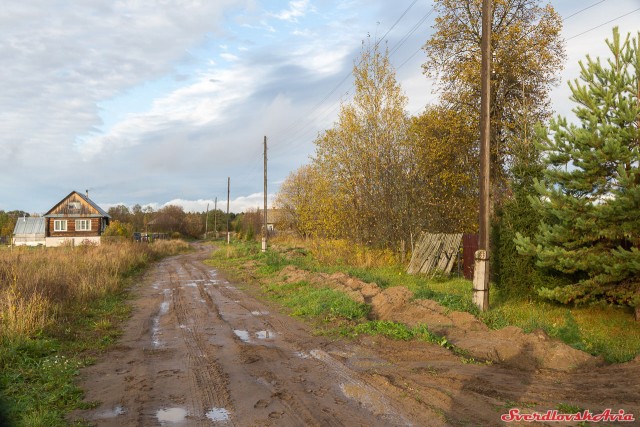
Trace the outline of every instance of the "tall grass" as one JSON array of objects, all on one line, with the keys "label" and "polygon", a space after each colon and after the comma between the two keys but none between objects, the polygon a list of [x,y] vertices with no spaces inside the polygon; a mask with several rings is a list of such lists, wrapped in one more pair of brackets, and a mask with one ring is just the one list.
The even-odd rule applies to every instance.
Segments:
[{"label": "tall grass", "polygon": [[67,413],[84,405],[81,401],[82,391],[74,383],[79,368],[91,363],[92,355],[112,343],[119,333],[118,324],[126,318],[129,311],[125,303],[128,294],[123,291],[133,274],[140,270],[152,260],[184,250],[190,246],[183,241],[159,241],[149,245],[125,242],[96,246],[48,248],[28,248],[0,249],[0,424],[4,421],[16,426],[42,426],[53,427],[70,425],[65,418]]},{"label": "tall grass", "polygon": [[107,245],[52,248],[29,248],[23,247],[0,251],[0,337],[22,337],[36,335],[57,320],[58,315],[68,307],[87,302],[118,290],[124,277],[141,268],[148,262],[162,255],[175,253],[188,244],[182,242],[162,242],[146,245],[127,242]]}]

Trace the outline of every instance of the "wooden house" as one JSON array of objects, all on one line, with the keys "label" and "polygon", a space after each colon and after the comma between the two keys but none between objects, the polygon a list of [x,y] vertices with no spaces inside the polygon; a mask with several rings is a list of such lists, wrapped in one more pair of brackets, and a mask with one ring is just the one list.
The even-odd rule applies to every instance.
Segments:
[{"label": "wooden house", "polygon": [[64,243],[74,245],[90,243],[99,244],[101,235],[109,224],[111,217],[88,197],[88,192],[83,194],[73,191],[58,203],[45,214],[45,243],[47,247],[59,246]]}]

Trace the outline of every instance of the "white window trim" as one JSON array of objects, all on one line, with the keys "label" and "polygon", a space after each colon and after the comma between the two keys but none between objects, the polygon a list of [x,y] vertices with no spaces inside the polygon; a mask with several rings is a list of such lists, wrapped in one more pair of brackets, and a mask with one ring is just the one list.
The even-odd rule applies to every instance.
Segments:
[{"label": "white window trim", "polygon": [[[75,220],[75,230],[78,231],[91,231],[91,220],[89,219],[81,219],[79,220]],[[82,224],[88,225],[89,226],[85,228]]]},{"label": "white window trim", "polygon": [[67,220],[54,220],[54,231],[57,232],[66,232],[67,230]]}]

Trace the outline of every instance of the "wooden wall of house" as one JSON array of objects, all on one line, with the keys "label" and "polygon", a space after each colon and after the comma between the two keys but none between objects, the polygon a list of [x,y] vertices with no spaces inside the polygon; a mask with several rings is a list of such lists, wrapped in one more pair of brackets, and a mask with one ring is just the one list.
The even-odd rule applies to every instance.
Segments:
[{"label": "wooden wall of house", "polygon": [[[99,236],[101,233],[101,224],[102,218],[95,218],[65,217],[67,218],[60,217],[58,218],[47,218],[47,237],[84,236]],[[91,230],[87,231],[75,231],[75,219],[91,219]],[[67,220],[67,231],[63,232],[58,232],[54,231],[54,220]]]},{"label": "wooden wall of house", "polygon": [[[75,194],[73,194],[65,199],[56,206],[50,212],[50,214],[59,215],[93,215],[100,214],[82,198]],[[73,203],[79,203],[81,209],[73,209],[72,207]]]}]

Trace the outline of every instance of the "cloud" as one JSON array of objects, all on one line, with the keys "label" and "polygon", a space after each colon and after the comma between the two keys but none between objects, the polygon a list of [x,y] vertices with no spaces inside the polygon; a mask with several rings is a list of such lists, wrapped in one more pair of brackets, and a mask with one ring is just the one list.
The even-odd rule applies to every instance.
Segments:
[{"label": "cloud", "polygon": [[[216,201],[212,199],[206,199],[188,200],[179,198],[175,198],[164,203],[150,203],[142,205],[143,208],[149,207],[156,211],[170,205],[182,207],[185,212],[206,212],[207,208],[212,212],[216,205]],[[263,208],[264,202],[263,193],[255,193],[248,196],[242,196],[230,200],[229,205],[230,212],[239,213]],[[107,210],[112,207],[120,205],[124,205],[131,209],[134,207],[123,202],[117,203],[105,203],[100,205],[103,209]],[[217,209],[226,212],[226,207],[227,201],[219,199],[217,202]],[[271,209],[276,195],[269,192],[268,197],[268,208]]]},{"label": "cloud", "polygon": [[297,19],[304,16],[311,9],[309,0],[299,0],[295,1],[289,1],[289,8],[276,13],[270,15],[281,20],[292,22],[297,22]]}]

